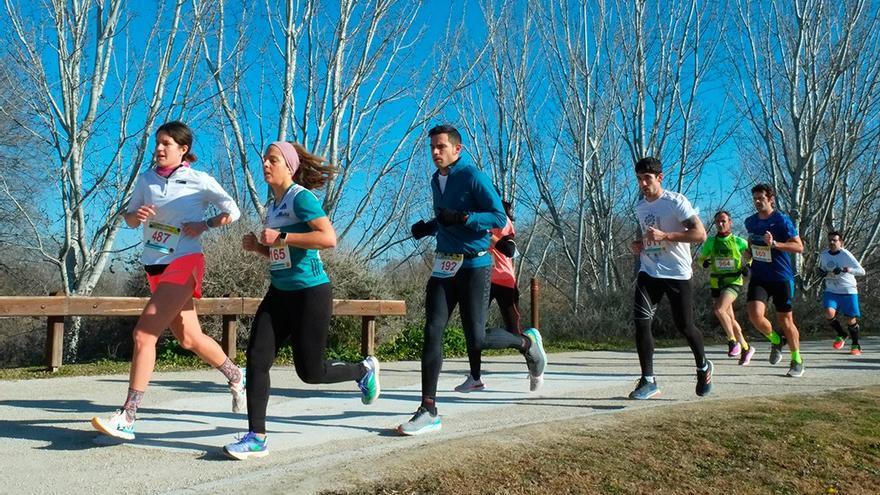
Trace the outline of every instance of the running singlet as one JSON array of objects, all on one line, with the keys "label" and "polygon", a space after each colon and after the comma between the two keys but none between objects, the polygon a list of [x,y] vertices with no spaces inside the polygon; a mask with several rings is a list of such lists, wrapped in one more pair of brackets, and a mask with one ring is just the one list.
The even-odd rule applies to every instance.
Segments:
[{"label": "running singlet", "polygon": [[[865,271],[858,261],[848,250],[842,248],[833,255],[828,249],[820,254],[819,265],[821,269],[828,273],[825,278],[825,291],[838,294],[858,294],[856,276],[865,276]],[[833,274],[834,268],[848,267],[848,272],[842,272],[838,274]]]},{"label": "running singlet", "polygon": [[787,282],[794,279],[794,271],[789,253],[768,246],[764,240],[765,233],[769,231],[777,242],[785,242],[799,235],[793,223],[788,216],[778,211],[774,211],[767,219],[760,219],[757,213],[745,219],[745,226],[749,234],[749,239],[752,258],[751,279],[757,281],[774,281]]},{"label": "running singlet", "polygon": [[731,234],[726,236],[717,236],[709,237],[702,247],[700,258],[701,263],[705,260],[710,261],[710,287],[715,289],[731,285],[743,286],[743,278],[741,273],[742,263],[742,253],[748,250],[748,242],[742,238]]},{"label": "running singlet", "polygon": [[[497,285],[512,288],[516,288],[516,283],[513,264],[513,258],[508,257],[497,250],[493,244],[490,250],[493,261],[493,266],[491,274],[491,283]],[[501,229],[491,229],[490,233],[499,239],[508,235],[515,235],[515,230],[512,221],[508,218],[506,226]]]},{"label": "running singlet", "polygon": [[142,256],[142,264],[147,265],[169,264],[176,259],[189,254],[202,252],[200,238],[183,235],[182,228],[184,223],[200,222],[205,219],[207,208],[212,205],[222,212],[229,214],[232,222],[240,218],[240,211],[234,201],[212,177],[206,173],[182,165],[167,178],[163,178],[153,169],[143,173],[137,179],[126,211],[131,214],[144,205],[155,205],[156,215],[143,223],[143,236],[144,248]]},{"label": "running singlet", "polygon": [[[300,290],[330,282],[317,249],[305,249],[287,245],[279,247],[270,247],[269,265],[271,278],[271,285],[278,289],[288,291]],[[265,224],[266,227],[289,233],[306,233],[312,231],[307,222],[326,216],[317,198],[311,191],[298,184],[293,183],[280,201],[270,200],[267,205]]]},{"label": "running singlet", "polygon": [[657,242],[649,242],[645,236],[650,226],[665,232],[685,232],[683,222],[698,214],[684,195],[672,191],[664,190],[660,197],[651,202],[643,198],[636,204],[636,211],[642,234],[643,247],[640,257],[640,270],[652,277],[682,280],[689,280],[692,275],[690,244],[683,242],[674,242],[666,240]]}]

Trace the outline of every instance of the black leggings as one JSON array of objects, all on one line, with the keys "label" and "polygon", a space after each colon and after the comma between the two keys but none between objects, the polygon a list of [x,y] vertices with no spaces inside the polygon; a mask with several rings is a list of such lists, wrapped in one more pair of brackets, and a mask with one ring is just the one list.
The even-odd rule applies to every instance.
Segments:
[{"label": "black leggings", "polygon": [[504,324],[505,328],[508,332],[522,336],[522,330],[520,322],[519,297],[519,290],[515,287],[512,288],[492,283],[490,290],[490,303],[493,299],[497,302]]},{"label": "black leggings", "polygon": [[697,368],[705,365],[705,355],[702,333],[694,326],[692,285],[690,280],[683,280],[655,278],[643,272],[639,272],[637,280],[635,293],[634,316],[636,331],[636,341],[640,364],[643,376],[653,376],[653,363],[654,341],[651,329],[656,308],[665,294],[669,301],[674,323],[679,332],[685,337],[693,353]]},{"label": "black leggings", "polygon": [[255,315],[247,348],[247,368],[246,381],[249,430],[258,433],[265,433],[266,412],[270,387],[270,371],[278,350],[289,338],[292,345],[295,368],[300,379],[309,384],[341,382],[360,379],[367,371],[362,363],[348,363],[324,360],[324,356],[332,312],[332,292],[330,283],[295,291],[286,291],[270,286]]},{"label": "black leggings", "polygon": [[426,312],[426,320],[421,367],[422,377],[422,397],[436,398],[437,385],[443,361],[443,336],[449,319],[456,305],[460,305],[460,312],[471,369],[475,364],[479,371],[480,353],[485,343],[485,329],[486,317],[489,300],[490,277],[491,266],[480,268],[462,268],[453,277],[447,278],[431,277],[427,283],[425,308]]}]

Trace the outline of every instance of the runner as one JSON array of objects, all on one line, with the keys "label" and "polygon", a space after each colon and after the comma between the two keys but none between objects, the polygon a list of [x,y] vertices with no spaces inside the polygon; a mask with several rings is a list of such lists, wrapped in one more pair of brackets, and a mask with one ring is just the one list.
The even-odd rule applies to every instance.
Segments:
[{"label": "runner", "polygon": [[422,390],[421,405],[409,421],[398,426],[397,431],[404,435],[417,435],[441,429],[441,422],[436,405],[437,384],[442,366],[442,342],[447,323],[456,305],[460,305],[460,313],[466,340],[470,367],[467,388],[480,389],[481,349],[518,347],[526,357],[531,382],[543,376],[546,360],[540,334],[535,328],[526,330],[523,337],[503,331],[486,334],[485,327],[487,310],[489,305],[491,257],[486,255],[490,245],[489,229],[505,227],[506,219],[500,198],[487,176],[461,158],[462,145],[460,133],[452,126],[443,125],[432,128],[429,133],[432,158],[437,169],[431,179],[435,219],[428,222],[420,221],[411,226],[413,237],[417,239],[436,234],[437,242],[433,272],[427,283],[425,308],[426,316],[422,361]]},{"label": "runner", "polygon": [[634,313],[637,347],[642,375],[629,397],[638,400],[648,399],[660,393],[653,369],[654,342],[651,328],[657,306],[665,294],[669,302],[675,326],[686,338],[694,356],[697,376],[696,395],[703,396],[710,394],[712,387],[713,363],[706,359],[702,334],[694,325],[693,308],[691,254],[689,244],[705,241],[707,236],[705,229],[696,211],[684,195],[662,189],[662,163],[654,157],[645,157],[636,162],[635,171],[643,197],[636,205],[636,212],[642,237],[631,244],[632,251],[640,256],[640,268],[636,283]]},{"label": "runner", "polygon": [[263,158],[263,175],[272,193],[266,209],[265,227],[258,237],[250,232],[242,238],[242,249],[268,257],[271,284],[254,317],[247,352],[248,432],[223,448],[228,457],[239,460],[268,455],[266,413],[270,389],[270,371],[279,348],[288,340],[292,344],[295,369],[301,380],[310,384],[356,381],[360,389],[363,404],[372,404],[380,394],[379,361],[371,355],[358,364],[325,360],[325,353],[333,306],[331,285],[317,250],[336,247],[337,238],[335,230],[312,190],[323,187],[336,170],[323,159],[311,154],[298,144],[280,141],[268,146]]},{"label": "runner", "polygon": [[737,321],[733,305],[737,298],[743,283],[743,277],[748,276],[750,257],[747,240],[732,234],[732,219],[728,211],[718,211],[713,218],[718,234],[707,239],[702,248],[700,259],[702,266],[710,269],[710,288],[714,303],[714,312],[727,336],[729,357],[739,357],[739,365],[748,365],[755,352],[754,348],[749,345],[742,332],[742,328]]},{"label": "runner", "polygon": [[829,249],[821,253],[819,263],[821,272],[825,279],[825,290],[823,296],[823,303],[826,318],[837,334],[832,348],[838,350],[844,347],[847,336],[836,316],[839,311],[848,318],[847,329],[852,340],[850,354],[857,356],[861,355],[861,347],[859,341],[859,325],[860,311],[857,284],[855,276],[864,276],[866,272],[855,257],[847,250],[843,248],[843,235],[836,230],[828,233]]},{"label": "runner", "polygon": [[[490,229],[491,240],[489,252],[492,256],[492,265],[490,295],[490,306],[492,299],[496,301],[500,310],[504,324],[504,328],[487,328],[487,340],[495,341],[502,337],[491,336],[493,332],[508,332],[521,338],[519,342],[509,339],[508,347],[519,350],[528,349],[527,337],[524,337],[520,322],[519,291],[517,287],[513,263],[513,258],[516,252],[514,220],[511,202],[501,200],[508,221],[503,229]],[[469,373],[465,381],[454,390],[464,393],[477,390],[485,390],[485,385],[481,378],[475,382]],[[543,375],[535,376],[530,375],[530,391],[536,391],[543,383]]]},{"label": "runner", "polygon": [[[803,246],[796,228],[788,216],[774,209],[775,193],[770,184],[758,184],[752,188],[752,198],[757,213],[747,218],[745,224],[749,236],[750,250],[752,254],[752,269],[747,295],[747,307],[750,321],[771,343],[770,364],[775,365],[780,361],[783,347],[787,341],[792,354],[788,376],[799,377],[804,373],[803,361],[799,351],[799,332],[793,319],[792,306],[794,291],[794,272],[790,254],[803,252]],[[778,323],[783,328],[784,338],[773,330],[771,322],[765,317],[766,306],[769,299],[773,299]]]},{"label": "runner", "polygon": [[[239,218],[240,212],[234,201],[211,176],[190,166],[197,159],[192,152],[193,134],[183,122],[173,121],[162,125],[157,129],[154,156],[156,166],[138,177],[124,217],[126,224],[133,229],[144,224],[143,235],[144,248],[142,259],[152,295],[133,330],[134,347],[127,396],[122,408],[107,419],[93,417],[91,423],[99,432],[123,440],[134,440],[136,415],[155,366],[157,340],[168,327],[182,347],[195,353],[203,360],[219,370],[227,379],[233,398],[233,412],[243,409],[245,401],[242,372],[226,355],[216,341],[202,332],[193,301],[201,296],[205,262],[199,236],[210,229],[229,224]],[[212,205],[221,213],[205,219],[207,208]]]}]

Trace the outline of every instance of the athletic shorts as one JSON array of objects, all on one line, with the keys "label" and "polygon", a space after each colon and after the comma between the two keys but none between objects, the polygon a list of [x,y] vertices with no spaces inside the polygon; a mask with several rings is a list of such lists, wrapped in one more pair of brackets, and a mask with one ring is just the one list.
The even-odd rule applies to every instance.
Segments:
[{"label": "athletic shorts", "polygon": [[160,283],[167,283],[177,285],[185,285],[192,276],[195,281],[193,293],[193,297],[197,299],[201,298],[202,294],[202,282],[205,270],[205,261],[203,253],[192,253],[173,260],[169,265],[146,265],[145,269],[151,293],[155,293]]},{"label": "athletic shorts", "polygon": [[847,316],[854,318],[860,318],[860,312],[858,294],[839,294],[826,291],[823,294],[823,307],[833,309]]},{"label": "athletic shorts", "polygon": [[737,297],[741,288],[741,285],[726,285],[722,287],[716,288],[711,288],[711,295],[713,299],[719,298],[723,292],[728,292],[732,293],[736,297]]},{"label": "athletic shorts", "polygon": [[794,281],[762,281],[750,280],[747,293],[747,302],[760,301],[766,304],[772,298],[776,313],[782,313],[791,312],[794,292]]}]

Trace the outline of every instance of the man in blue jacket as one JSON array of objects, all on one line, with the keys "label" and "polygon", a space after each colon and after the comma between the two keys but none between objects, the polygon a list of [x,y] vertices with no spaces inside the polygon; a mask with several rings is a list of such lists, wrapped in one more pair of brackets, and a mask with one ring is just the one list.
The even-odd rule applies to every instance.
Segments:
[{"label": "man in blue jacket", "polygon": [[431,156],[437,169],[431,180],[435,218],[427,222],[421,220],[412,226],[412,234],[417,239],[430,235],[436,235],[436,249],[433,270],[426,289],[426,319],[422,360],[422,394],[421,405],[411,419],[397,428],[402,435],[417,435],[440,429],[441,424],[436,405],[437,386],[443,358],[442,352],[443,334],[455,305],[460,305],[460,314],[466,339],[471,373],[464,385],[457,387],[458,392],[483,389],[480,377],[480,353],[483,348],[518,348],[525,355],[531,378],[537,379],[543,375],[546,359],[540,336],[536,329],[528,329],[520,336],[505,332],[491,332],[487,337],[485,328],[489,299],[492,258],[488,253],[490,245],[489,229],[504,227],[507,218],[500,198],[488,177],[474,166],[461,158],[462,146],[460,134],[453,126],[441,125],[429,130]]}]

